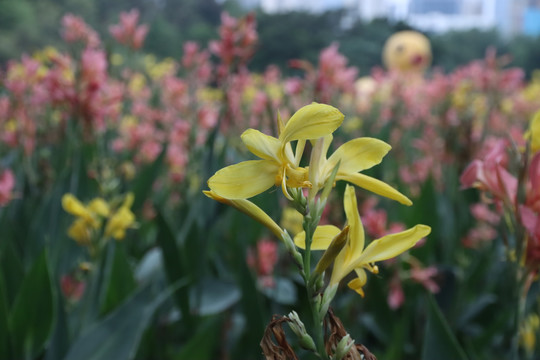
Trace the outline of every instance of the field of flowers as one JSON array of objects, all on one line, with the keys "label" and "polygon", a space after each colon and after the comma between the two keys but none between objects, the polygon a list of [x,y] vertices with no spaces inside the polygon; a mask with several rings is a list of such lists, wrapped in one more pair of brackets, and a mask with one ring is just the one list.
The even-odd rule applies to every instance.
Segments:
[{"label": "field of flowers", "polygon": [[205,48],[193,42],[184,43],[182,59],[159,59],[140,51],[148,30],[135,10],[120,15],[119,23],[109,27],[110,37],[103,39],[79,17],[67,14],[61,23],[65,50],[48,47],[10,62],[0,70],[0,359],[9,359],[343,359],[539,359],[540,320],[540,73],[527,80],[521,69],[512,67],[510,58],[488,50],[485,57],[450,73],[373,69],[371,76],[360,78],[334,43],[321,52],[317,63],[290,59],[297,76],[286,77],[273,65],[263,73],[250,72],[247,64],[257,50],[256,18],[252,15],[237,19],[223,13],[219,37]]}]

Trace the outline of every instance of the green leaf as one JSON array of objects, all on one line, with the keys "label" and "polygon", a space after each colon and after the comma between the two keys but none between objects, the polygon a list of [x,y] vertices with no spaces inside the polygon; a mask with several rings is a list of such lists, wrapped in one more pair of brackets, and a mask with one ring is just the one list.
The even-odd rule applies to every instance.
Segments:
[{"label": "green leaf", "polygon": [[47,259],[47,252],[44,250],[34,263],[30,271],[25,277],[15,300],[13,306],[9,319],[9,323],[12,337],[13,357],[17,359],[26,358],[34,358],[41,352],[47,339],[51,331],[54,318],[53,311],[53,297]]},{"label": "green leaf", "polygon": [[164,148],[162,152],[152,164],[144,168],[135,178],[131,187],[135,197],[132,209],[135,212],[142,208],[145,200],[150,198],[150,194],[155,180],[159,176],[160,172],[166,152],[166,148]]},{"label": "green leaf", "polygon": [[428,296],[429,307],[428,312],[428,318],[424,338],[424,342],[422,352],[422,360],[431,360],[435,359],[442,360],[467,360],[467,356],[455,337],[441,311],[432,296]]},{"label": "green leaf", "polygon": [[64,298],[59,289],[58,290],[56,300],[56,316],[54,328],[46,352],[45,360],[54,360],[63,358],[67,351],[70,343],[70,339],[65,308]]},{"label": "green leaf", "polygon": [[[24,269],[19,256],[12,243],[11,239],[7,237],[0,242],[0,269],[4,276],[4,289],[8,308],[12,305],[24,277]],[[1,231],[5,231],[3,227]]]},{"label": "green leaf", "polygon": [[6,289],[4,282],[3,274],[4,273],[0,272],[0,358],[5,359],[11,358],[10,354],[9,343],[9,334],[8,313],[8,309]]},{"label": "green leaf", "polygon": [[196,298],[198,294],[198,308],[194,310],[200,315],[208,315],[220,313],[238,302],[241,297],[241,293],[237,286],[232,283],[223,281],[218,279],[205,279],[200,283],[199,294],[192,293]]},{"label": "green leaf", "polygon": [[115,249],[111,272],[110,273],[108,281],[108,285],[101,313],[105,314],[112,310],[119,304],[134,290],[136,286],[128,259],[123,244],[117,243],[115,245]]},{"label": "green leaf", "polygon": [[163,292],[157,297],[150,285],[142,288],[130,297],[105,318],[91,326],[75,341],[64,360],[129,360],[135,357],[139,342],[155,311],[172,293],[180,284],[173,287],[169,287],[167,291]]},{"label": "green leaf", "polygon": [[278,303],[284,305],[294,305],[297,300],[297,291],[296,287],[293,282],[289,279],[284,277],[274,277],[274,286],[268,287],[262,287],[261,292]]},{"label": "green leaf", "polygon": [[178,359],[194,359],[201,360],[216,359],[216,351],[215,347],[219,343],[218,338],[222,330],[221,323],[221,319],[218,317],[213,317],[205,321],[198,329],[194,336],[190,340],[189,342],[184,345],[182,349],[176,357]]},{"label": "green leaf", "polygon": [[[166,273],[170,283],[177,281],[185,276],[183,266],[184,262],[179,251],[174,234],[167,222],[160,211],[157,212],[156,220],[158,227],[158,233],[157,238],[159,246],[161,247]],[[190,311],[190,302],[188,289],[181,288],[176,291],[174,298],[178,306],[182,313],[183,318],[187,326],[191,328],[192,318]]]}]

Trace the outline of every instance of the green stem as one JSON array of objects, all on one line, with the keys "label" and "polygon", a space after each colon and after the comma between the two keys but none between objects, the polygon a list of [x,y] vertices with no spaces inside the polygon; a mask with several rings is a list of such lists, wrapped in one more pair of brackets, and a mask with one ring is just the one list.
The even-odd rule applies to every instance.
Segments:
[{"label": "green stem", "polygon": [[314,339],[318,356],[322,359],[328,359],[325,348],[323,322],[320,315],[318,299],[320,295],[314,284],[310,281],[311,277],[311,245],[314,233],[319,221],[318,217],[313,218],[311,212],[314,208],[315,204],[311,200],[308,205],[307,212],[304,217],[303,225],[306,236],[305,241],[304,264],[304,268],[303,275],[306,287],[307,294],[310,304],[310,309],[312,313],[313,325],[313,330],[315,334]]}]

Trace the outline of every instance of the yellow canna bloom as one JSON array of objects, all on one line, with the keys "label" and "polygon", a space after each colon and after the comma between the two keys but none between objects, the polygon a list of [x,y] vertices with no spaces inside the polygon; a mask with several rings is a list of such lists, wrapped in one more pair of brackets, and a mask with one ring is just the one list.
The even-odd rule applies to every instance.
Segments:
[{"label": "yellow canna bloom", "polygon": [[408,206],[412,205],[412,201],[395,189],[382,181],[360,173],[361,171],[366,170],[380,163],[392,146],[376,138],[363,137],[354,139],[343,144],[327,159],[326,155],[332,139],[332,135],[328,135],[319,140],[319,144],[315,145],[315,149],[320,148],[320,154],[317,159],[313,159],[310,163],[309,178],[313,186],[312,190],[315,192],[322,188],[330,176],[335,166],[340,163],[335,180],[343,180],[365,189],[379,195],[387,197]]},{"label": "yellow canna bloom", "polygon": [[92,234],[94,230],[83,218],[77,218],[68,229],[68,236],[74,240],[80,245],[89,246],[91,243]]},{"label": "yellow canna bloom", "polygon": [[519,341],[522,346],[529,354],[533,353],[536,347],[536,342],[538,334],[538,330],[540,329],[540,317],[536,314],[530,314],[523,322],[520,327],[519,334]]},{"label": "yellow canna bloom", "polygon": [[102,198],[94,198],[88,205],[88,210],[103,217],[108,217],[110,213],[109,206],[107,202]]},{"label": "yellow canna bloom", "polygon": [[107,215],[103,215],[104,207],[108,205],[101,203],[104,202],[102,199],[95,199],[91,202],[92,206],[87,207],[72,194],[68,193],[62,197],[62,205],[65,211],[85,221],[87,225],[93,227],[91,228],[97,229],[102,225],[97,215],[105,216]]},{"label": "yellow canna bloom", "polygon": [[283,228],[288,230],[291,234],[295,235],[303,230],[303,220],[304,216],[295,209],[291,207],[287,207],[283,210],[281,219],[280,224]]},{"label": "yellow canna bloom", "polygon": [[[349,282],[348,286],[364,297],[363,287],[367,281],[366,269],[377,274],[378,268],[374,263],[392,258],[411,248],[422,238],[426,236],[431,232],[431,227],[424,225],[418,225],[405,231],[385,236],[372,242],[365,249],[365,235],[361,220],[359,215],[354,187],[347,185],[344,197],[344,206],[349,228],[349,238],[346,244],[334,260],[334,265],[329,286],[337,284],[351,272],[355,271],[358,277]],[[338,228],[330,225],[316,227],[311,248],[315,250],[327,249],[334,237],[342,231]],[[301,248],[305,247],[305,232],[295,236],[295,244]]]},{"label": "yellow canna bloom", "polygon": [[540,150],[540,110],[534,114],[530,124],[529,130],[525,133],[524,138],[530,141],[530,149],[532,154],[533,154]]},{"label": "yellow canna bloom", "polygon": [[256,205],[250,201],[245,199],[239,199],[233,200],[224,198],[220,196],[211,190],[209,191],[207,190],[202,192],[208,197],[212,199],[222,203],[233,207],[240,211],[249,216],[260,223],[270,230],[274,235],[282,240],[284,231],[275,222],[272,218]]},{"label": "yellow canna bloom", "polygon": [[[332,133],[341,125],[344,117],[339,110],[329,105],[313,103],[299,109],[284,126],[280,126],[280,133],[278,138],[266,135],[254,129],[248,129],[242,135],[242,140],[248,149],[261,159],[241,162],[224,168],[215,173],[208,181],[209,188],[216,194],[226,199],[246,199],[262,193],[274,185],[281,186],[285,195],[290,198],[285,187],[310,187],[307,178],[307,170],[298,166],[303,152],[305,140],[316,139]],[[290,142],[297,140],[296,155],[292,149]]]},{"label": "yellow canna bloom", "polygon": [[130,208],[133,203],[134,199],[133,193],[129,193],[123,203],[120,207],[109,219],[105,228],[105,236],[110,236],[117,240],[121,240],[125,238],[125,233],[128,228],[132,228],[135,224],[135,216]]}]

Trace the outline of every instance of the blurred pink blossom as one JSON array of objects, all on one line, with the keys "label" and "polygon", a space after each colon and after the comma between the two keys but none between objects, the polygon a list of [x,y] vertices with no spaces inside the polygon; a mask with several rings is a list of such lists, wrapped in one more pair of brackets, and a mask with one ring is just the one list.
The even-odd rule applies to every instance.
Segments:
[{"label": "blurred pink blossom", "polygon": [[0,206],[4,206],[8,204],[12,200],[13,196],[13,190],[15,186],[15,178],[13,172],[9,169],[5,169],[0,172]]},{"label": "blurred pink blossom", "polygon": [[137,26],[140,14],[138,10],[133,9],[128,12],[122,12],[120,15],[120,23],[109,27],[109,31],[114,38],[121,44],[128,46],[135,50],[140,49],[149,30],[148,25],[145,24]]}]

